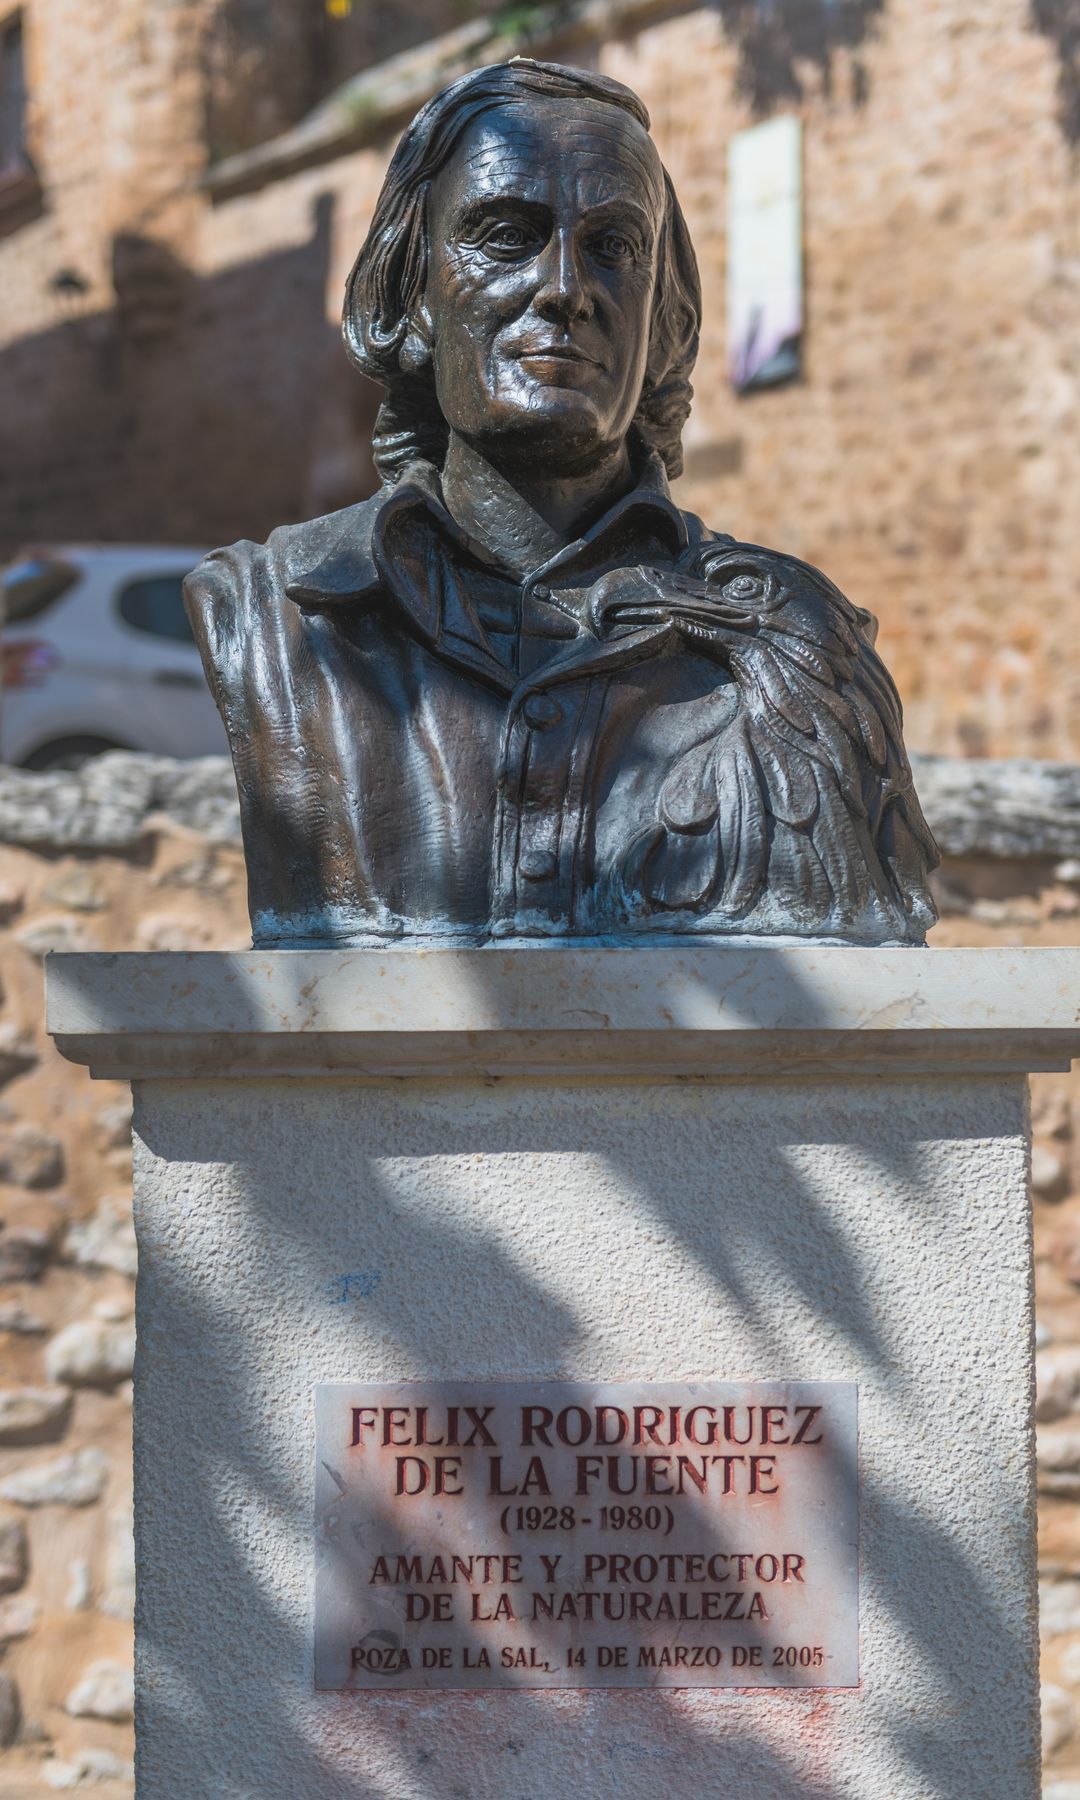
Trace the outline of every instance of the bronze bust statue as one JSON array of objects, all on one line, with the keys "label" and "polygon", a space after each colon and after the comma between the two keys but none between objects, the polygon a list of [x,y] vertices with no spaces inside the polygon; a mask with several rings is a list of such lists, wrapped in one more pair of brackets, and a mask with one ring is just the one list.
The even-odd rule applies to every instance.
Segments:
[{"label": "bronze bust statue", "polygon": [[396,937],[448,943],[543,937],[647,941],[686,934],[794,936],[855,942],[920,942],[935,915],[925,878],[937,855],[911,784],[896,690],[873,647],[873,621],[808,564],[710,530],[669,498],[667,476],[678,474],[699,334],[700,284],[687,228],[639,99],[619,83],[583,70],[521,60],[468,74],[426,105],[401,139],[347,288],[343,331],[351,360],[386,389],[374,446],[384,486],[367,502],[212,554],[188,580],[188,605],[236,762],[256,945],[378,945]]}]

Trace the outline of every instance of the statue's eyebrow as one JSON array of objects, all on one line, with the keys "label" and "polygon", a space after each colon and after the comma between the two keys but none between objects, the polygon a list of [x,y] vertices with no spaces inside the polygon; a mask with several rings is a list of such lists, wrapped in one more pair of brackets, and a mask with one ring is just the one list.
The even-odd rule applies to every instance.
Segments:
[{"label": "statue's eyebrow", "polygon": [[550,224],[552,215],[550,206],[524,197],[519,192],[485,192],[464,201],[453,217],[452,228],[455,235],[466,233],[484,224],[494,215],[505,216],[512,214],[539,225]]},{"label": "statue's eyebrow", "polygon": [[648,208],[628,195],[616,195],[584,210],[581,215],[582,223],[587,225],[611,223],[630,220],[649,236],[656,228],[656,221]]},{"label": "statue's eyebrow", "polygon": [[[486,191],[464,201],[452,219],[451,230],[455,236],[467,236],[494,217],[515,216],[539,227],[550,228],[553,214],[549,203],[528,199],[515,190],[503,192]],[[583,229],[594,229],[617,223],[631,223],[641,232],[647,242],[651,242],[658,225],[647,207],[628,195],[616,195],[584,210],[579,218]]]}]

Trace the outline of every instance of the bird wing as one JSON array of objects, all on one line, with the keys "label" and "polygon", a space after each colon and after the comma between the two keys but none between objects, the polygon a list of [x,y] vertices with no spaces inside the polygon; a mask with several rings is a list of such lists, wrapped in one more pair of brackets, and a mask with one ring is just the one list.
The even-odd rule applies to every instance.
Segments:
[{"label": "bird wing", "polygon": [[653,909],[707,911],[736,926],[802,935],[894,937],[918,941],[937,914],[926,881],[939,856],[916,796],[902,735],[902,710],[896,689],[874,647],[872,617],[850,603],[822,573],[795,558],[724,540],[699,546],[678,571],[636,570],[637,581],[598,596],[594,627],[602,631],[629,626],[644,615],[669,618],[687,644],[724,664],[738,689],[738,704],[725,709],[718,727],[680,755],[663,783],[655,827],[638,840],[624,875]]}]

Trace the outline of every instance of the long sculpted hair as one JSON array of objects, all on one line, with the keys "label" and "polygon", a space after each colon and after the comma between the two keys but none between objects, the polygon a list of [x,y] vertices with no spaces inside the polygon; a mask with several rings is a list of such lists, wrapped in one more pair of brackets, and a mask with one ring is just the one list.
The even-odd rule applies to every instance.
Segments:
[{"label": "long sculpted hair", "polygon": [[[370,228],[347,284],[343,320],[344,341],[353,364],[387,391],[373,433],[375,462],[383,481],[391,481],[418,455],[441,465],[449,433],[437,401],[430,360],[416,354],[409,324],[424,295],[428,261],[427,199],[432,182],[448,162],[465,129],[483,113],[524,98],[584,99],[620,108],[649,130],[649,115],[642,101],[624,85],[601,75],[556,64],[522,61],[485,67],[454,82],[425,104],[404,134],[389,165]],[[689,379],[698,351],[701,309],[700,283],[693,246],[667,170],[663,170],[665,198],[645,381],[634,423],[641,438],[658,452],[672,478],[682,469],[681,435],[693,395]]]}]

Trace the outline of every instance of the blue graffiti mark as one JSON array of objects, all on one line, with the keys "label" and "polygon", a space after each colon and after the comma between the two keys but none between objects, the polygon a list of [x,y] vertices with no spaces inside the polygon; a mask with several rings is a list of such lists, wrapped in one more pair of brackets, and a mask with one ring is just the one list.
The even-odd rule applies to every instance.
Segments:
[{"label": "blue graffiti mark", "polygon": [[325,1284],[325,1291],[331,1304],[345,1305],[353,1298],[367,1298],[376,1290],[381,1280],[381,1272],[372,1268],[339,1275]]},{"label": "blue graffiti mark", "polygon": [[638,1761],[649,1760],[653,1761],[670,1760],[673,1752],[662,1746],[649,1746],[626,1740],[616,1740],[606,1745],[606,1752],[609,1759],[628,1758]]}]

